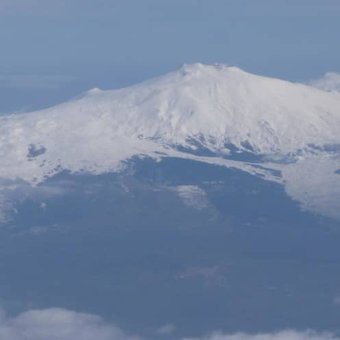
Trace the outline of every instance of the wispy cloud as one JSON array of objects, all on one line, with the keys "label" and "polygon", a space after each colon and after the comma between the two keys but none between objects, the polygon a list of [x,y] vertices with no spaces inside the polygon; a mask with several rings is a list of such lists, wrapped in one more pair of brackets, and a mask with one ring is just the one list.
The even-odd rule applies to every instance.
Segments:
[{"label": "wispy cloud", "polygon": [[168,335],[174,332],[175,332],[176,328],[174,325],[170,324],[167,324],[163,326],[158,329],[157,329],[155,333],[159,335]]},{"label": "wispy cloud", "polygon": [[319,89],[324,90],[330,92],[336,92],[340,91],[340,73],[333,72],[329,72],[322,76],[321,78],[312,80],[313,81],[308,82],[308,84]]},{"label": "wispy cloud", "polygon": [[12,212],[14,211],[13,202],[10,200],[0,191],[0,225],[9,221],[11,217]]}]

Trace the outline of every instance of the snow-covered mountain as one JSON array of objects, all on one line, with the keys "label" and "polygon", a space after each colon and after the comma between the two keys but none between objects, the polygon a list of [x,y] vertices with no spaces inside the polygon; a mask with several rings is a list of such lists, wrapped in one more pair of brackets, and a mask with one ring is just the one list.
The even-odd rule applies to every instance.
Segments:
[{"label": "snow-covered mountain", "polygon": [[[2,273],[0,280],[1,305],[13,313],[21,310],[57,306],[96,314],[129,326],[130,331],[148,339],[161,340],[194,337],[218,329],[226,333],[234,333],[240,330],[256,334],[284,329],[304,329],[309,327],[337,332],[339,328],[340,262],[340,93],[330,93],[310,86],[256,76],[233,67],[205,65],[188,65],[175,72],[126,89],[110,91],[93,90],[69,102],[41,111],[0,117],[0,261]],[[25,315],[10,319],[0,310],[0,335],[2,320],[5,325],[18,324],[27,334]],[[52,313],[48,318],[68,320]],[[95,324],[104,325],[99,318]]]},{"label": "snow-covered mountain", "polygon": [[190,157],[190,153],[183,153],[183,149],[194,151],[197,147],[208,149],[217,155],[227,156],[230,148],[260,154],[291,154],[310,147],[340,144],[340,94],[325,92],[305,85],[254,75],[233,67],[222,65],[209,65],[196,64],[185,66],[173,73],[125,89],[106,91],[95,89],[72,101],[41,111],[0,117],[0,155],[1,159],[0,178],[14,179],[19,178],[29,182],[41,182],[44,178],[64,169],[73,172],[84,171],[100,173],[119,169],[125,160],[137,155],[154,157],[178,155],[180,148],[182,157]]}]

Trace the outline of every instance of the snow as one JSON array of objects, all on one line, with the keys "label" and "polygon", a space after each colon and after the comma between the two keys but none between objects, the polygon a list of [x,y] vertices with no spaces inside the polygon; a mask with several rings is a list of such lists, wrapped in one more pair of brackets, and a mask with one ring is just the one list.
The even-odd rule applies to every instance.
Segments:
[{"label": "snow", "polygon": [[227,146],[231,144],[242,150],[249,149],[258,154],[292,154],[313,145],[318,146],[340,144],[340,94],[322,91],[305,85],[254,75],[234,67],[222,65],[209,65],[195,64],[184,66],[180,69],[164,76],[124,89],[106,91],[95,89],[72,101],[42,111],[4,116],[0,118],[0,178],[15,179],[19,178],[31,183],[38,183],[62,170],[73,172],[85,171],[94,174],[122,170],[125,161],[134,156],[158,157],[162,154],[172,156],[178,146],[194,149],[198,144],[219,154],[228,154]]},{"label": "snow", "polygon": [[340,202],[340,175],[336,172],[340,167],[340,155],[324,154],[310,155],[301,159],[296,162],[282,167],[282,176],[284,181],[287,194],[297,201],[301,203],[302,208],[308,211],[336,219],[340,219],[340,212],[339,208]]}]

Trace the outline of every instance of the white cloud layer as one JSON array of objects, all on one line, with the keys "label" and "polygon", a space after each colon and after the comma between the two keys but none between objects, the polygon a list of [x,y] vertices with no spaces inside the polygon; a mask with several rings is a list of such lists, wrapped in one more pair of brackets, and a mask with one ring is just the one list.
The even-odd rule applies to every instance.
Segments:
[{"label": "white cloud layer", "polygon": [[140,338],[127,335],[116,326],[105,323],[100,317],[88,314],[78,313],[62,309],[33,310],[26,312],[14,317],[7,317],[3,311],[0,315],[0,340],[74,340],[78,339],[85,340],[137,340]]},{"label": "white cloud layer", "polygon": [[[142,337],[133,336],[129,335],[116,326],[108,323],[98,316],[88,314],[80,313],[58,308],[41,310],[31,310],[12,317],[7,316],[4,311],[0,311],[0,340],[7,340],[91,340],[142,340]],[[220,333],[215,333],[211,335],[199,338],[188,338],[180,340],[340,340],[340,338],[330,333],[318,333],[311,331],[300,332],[294,331],[283,331],[275,333],[250,335],[245,333],[237,333],[232,335],[228,335]],[[154,332],[161,337],[175,331],[175,326],[169,325],[162,328],[163,331]]]},{"label": "white cloud layer", "polygon": [[339,340],[339,338],[330,333],[317,333],[313,331],[309,331],[301,332],[294,331],[283,331],[275,333],[261,334],[257,334],[253,335],[244,333],[239,333],[231,335],[225,335],[221,333],[215,333],[209,336],[201,338],[197,338],[185,339],[183,340]]}]

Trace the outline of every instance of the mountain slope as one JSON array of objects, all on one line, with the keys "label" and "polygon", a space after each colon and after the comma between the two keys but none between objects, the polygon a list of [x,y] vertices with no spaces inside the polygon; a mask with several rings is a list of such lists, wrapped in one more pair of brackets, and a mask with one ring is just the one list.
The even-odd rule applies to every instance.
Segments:
[{"label": "mountain slope", "polygon": [[0,169],[0,178],[20,178],[30,182],[39,181],[63,169],[74,172],[83,171],[98,173],[119,169],[124,161],[136,155],[147,155],[155,158],[161,154],[170,155],[176,147],[194,148],[200,146],[219,154],[228,154],[228,147],[250,151],[256,154],[284,154],[293,153],[312,145],[319,146],[340,144],[340,94],[326,92],[304,85],[253,75],[236,68],[222,65],[210,66],[196,64],[185,66],[177,71],[126,89],[109,91],[91,90],[80,98],[43,111],[0,117],[0,154],[2,161]]}]

